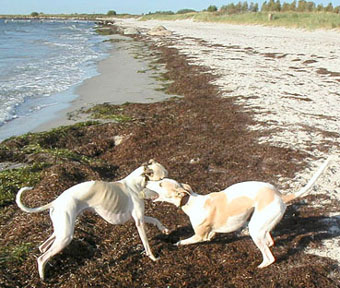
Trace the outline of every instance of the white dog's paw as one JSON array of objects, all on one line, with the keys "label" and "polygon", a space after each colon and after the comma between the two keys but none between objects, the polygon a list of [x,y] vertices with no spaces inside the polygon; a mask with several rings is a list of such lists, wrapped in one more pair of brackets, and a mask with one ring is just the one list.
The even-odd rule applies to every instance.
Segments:
[{"label": "white dog's paw", "polygon": [[182,241],[179,241],[173,245],[178,246],[182,245],[182,242],[181,244]]},{"label": "white dog's paw", "polygon": [[159,256],[157,259],[154,255],[148,255],[151,260],[155,262],[159,260]]},{"label": "white dog's paw", "polygon": [[156,258],[152,253],[150,254],[148,254],[145,250],[141,252],[141,254],[147,256],[153,261],[158,261],[159,259],[160,258]]}]

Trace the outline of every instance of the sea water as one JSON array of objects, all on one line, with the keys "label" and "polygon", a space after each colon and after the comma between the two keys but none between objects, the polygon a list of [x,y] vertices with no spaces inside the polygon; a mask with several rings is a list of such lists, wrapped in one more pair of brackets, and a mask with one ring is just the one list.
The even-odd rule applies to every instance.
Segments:
[{"label": "sea water", "polygon": [[[60,105],[60,102],[70,101],[77,96],[73,93],[75,87],[87,78],[97,75],[97,63],[108,55],[108,51],[111,47],[109,43],[105,41],[105,36],[98,35],[95,31],[93,22],[82,21],[22,20],[6,20],[0,19],[0,141],[10,136],[28,132],[34,128],[26,120],[38,113],[40,121],[49,120],[40,118],[47,118],[53,109],[46,109],[48,107]],[[4,129],[6,125],[13,126],[9,129]],[[50,112],[41,113],[44,109]],[[39,121],[33,121],[37,126]]]}]

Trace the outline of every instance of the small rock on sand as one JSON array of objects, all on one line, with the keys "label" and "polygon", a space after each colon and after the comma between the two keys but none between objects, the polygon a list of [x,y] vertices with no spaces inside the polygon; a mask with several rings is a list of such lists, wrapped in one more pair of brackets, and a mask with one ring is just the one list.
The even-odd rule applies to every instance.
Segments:
[{"label": "small rock on sand", "polygon": [[153,36],[164,36],[171,35],[172,33],[171,31],[167,30],[164,26],[160,25],[158,26],[156,26],[149,30],[150,31],[146,34]]}]

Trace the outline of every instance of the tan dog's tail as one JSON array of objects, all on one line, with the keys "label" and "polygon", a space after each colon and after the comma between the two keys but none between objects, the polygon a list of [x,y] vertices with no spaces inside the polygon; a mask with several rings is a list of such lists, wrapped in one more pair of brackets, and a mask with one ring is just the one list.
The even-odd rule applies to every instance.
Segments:
[{"label": "tan dog's tail", "polygon": [[48,209],[51,208],[53,202],[51,202],[45,205],[39,207],[33,208],[26,207],[21,201],[21,196],[24,191],[30,190],[34,189],[31,187],[22,187],[18,192],[16,196],[16,202],[19,208],[24,211],[28,213],[35,213],[43,211]]},{"label": "tan dog's tail", "polygon": [[315,183],[317,180],[327,167],[330,161],[330,158],[328,158],[323,164],[309,181],[306,186],[304,186],[300,191],[293,193],[281,196],[285,204],[299,197],[305,196],[305,195],[308,191]]}]

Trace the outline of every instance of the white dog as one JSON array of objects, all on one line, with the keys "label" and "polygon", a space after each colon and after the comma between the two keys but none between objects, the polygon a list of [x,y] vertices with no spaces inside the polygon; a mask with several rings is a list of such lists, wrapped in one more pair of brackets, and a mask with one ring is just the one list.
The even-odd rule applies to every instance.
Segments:
[{"label": "white dog", "polygon": [[258,267],[263,268],[273,263],[275,259],[269,248],[274,245],[270,232],[281,219],[286,209],[286,203],[298,197],[304,196],[313,185],[317,179],[327,167],[329,160],[327,160],[319,169],[306,186],[296,193],[282,195],[273,185],[262,182],[244,182],[233,185],[220,192],[216,192],[205,195],[201,195],[194,193],[189,185],[185,184],[181,184],[174,180],[170,179],[164,179],[156,182],[152,181],[147,183],[146,189],[150,189],[158,193],[159,197],[155,201],[163,201],[171,203],[180,208],[189,216],[195,235],[187,239],[179,241],[176,245],[186,245],[211,240],[216,233],[226,233],[238,230],[245,224],[251,215],[249,226],[249,232],[254,242],[260,250],[263,257],[263,261]]},{"label": "white dog", "polygon": [[85,209],[92,209],[104,219],[112,224],[123,224],[132,218],[134,219],[136,225],[147,255],[154,261],[156,260],[150,248],[146,234],[144,224],[149,223],[156,225],[163,233],[168,234],[168,229],[165,228],[159,220],[151,217],[144,216],[144,198],[152,198],[150,191],[143,191],[148,180],[160,180],[167,176],[168,172],[162,165],[152,160],[148,161],[150,162],[138,168],[122,180],[115,182],[89,181],[78,184],[66,190],[57,198],[53,201],[43,206],[35,208],[29,208],[23,205],[20,199],[21,195],[24,191],[33,189],[29,187],[21,188],[16,197],[16,202],[20,209],[26,212],[31,213],[39,212],[50,209],[50,216],[53,223],[54,232],[39,248],[43,254],[37,259],[40,278],[44,280],[44,268],[49,259],[58,253],[70,243],[73,237],[75,221],[77,216]]}]

